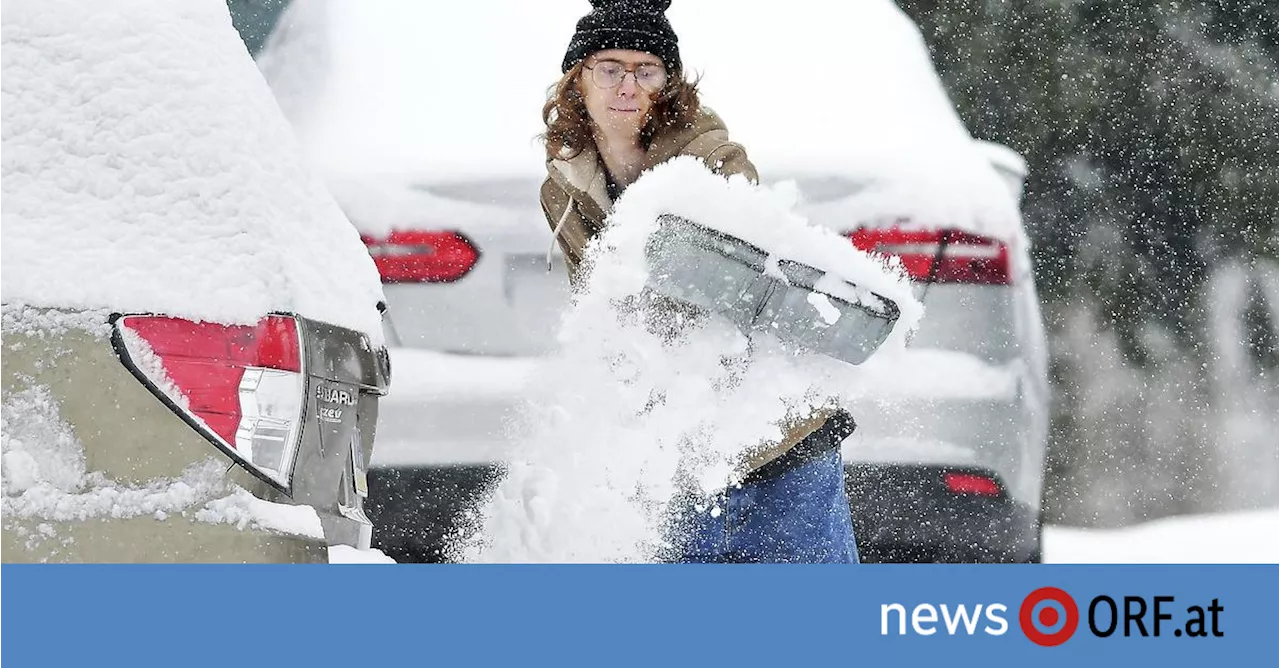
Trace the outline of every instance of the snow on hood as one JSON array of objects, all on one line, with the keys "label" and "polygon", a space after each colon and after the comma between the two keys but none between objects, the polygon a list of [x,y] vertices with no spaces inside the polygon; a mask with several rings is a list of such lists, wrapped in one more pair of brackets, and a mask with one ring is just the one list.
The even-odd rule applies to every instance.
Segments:
[{"label": "snow on hood", "polygon": [[383,298],[378,273],[356,234],[318,178],[307,170],[289,126],[231,24],[226,4],[218,0],[116,0],[88,3],[65,0],[6,1],[3,34],[3,300],[6,304],[151,312],[231,324],[252,323],[270,311],[286,311],[365,332],[380,343],[382,335],[376,304]]},{"label": "snow on hood", "polygon": [[[956,227],[994,236],[1018,235],[1021,225],[1015,200],[980,146],[966,131],[934,70],[917,27],[889,0],[832,3],[827,0],[796,0],[783,11],[771,5],[722,0],[674,3],[668,14],[680,40],[682,57],[691,74],[702,74],[703,100],[725,118],[732,137],[744,144],[764,179],[836,175],[858,183],[857,192],[812,211],[814,222],[836,228],[910,220],[917,225]],[[261,57],[270,83],[287,109],[308,107],[292,116],[313,158],[328,175],[359,173],[377,178],[408,174],[421,182],[543,175],[544,154],[536,136],[544,130],[540,114],[577,20],[590,8],[586,1],[531,3],[524,0],[490,0],[452,5],[446,22],[430,3],[369,3],[356,0],[297,0],[281,23],[286,26]],[[327,73],[321,77],[299,42],[321,43]],[[325,30],[329,40],[318,40],[307,31]]]}]

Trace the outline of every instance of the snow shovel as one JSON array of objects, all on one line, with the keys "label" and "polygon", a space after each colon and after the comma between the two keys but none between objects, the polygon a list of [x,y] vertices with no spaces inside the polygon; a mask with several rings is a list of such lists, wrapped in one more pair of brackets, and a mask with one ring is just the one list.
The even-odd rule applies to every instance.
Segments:
[{"label": "snow shovel", "polygon": [[[650,236],[645,249],[649,272],[646,288],[656,293],[726,317],[747,334],[758,331],[769,332],[793,346],[856,365],[866,360],[885,342],[900,314],[895,302],[806,264],[778,257],[776,271],[768,271],[769,253],[745,241],[678,216],[666,214],[658,217],[658,229]],[[823,280],[840,282],[848,289],[831,291],[860,296],[856,303],[816,287]]]}]

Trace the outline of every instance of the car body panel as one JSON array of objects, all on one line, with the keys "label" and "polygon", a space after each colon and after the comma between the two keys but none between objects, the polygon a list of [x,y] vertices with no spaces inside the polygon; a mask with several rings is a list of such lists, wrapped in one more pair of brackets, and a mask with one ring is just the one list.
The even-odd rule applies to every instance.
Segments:
[{"label": "car body panel", "polygon": [[1038,515],[1035,510],[1009,497],[958,496],[945,489],[942,476],[944,471],[985,473],[981,467],[968,468],[951,463],[940,465],[851,463],[846,466],[846,486],[861,560],[866,563],[904,562],[983,563],[1018,563],[1037,562],[1041,559]]},{"label": "car body panel", "polygon": [[378,447],[370,466],[376,468],[456,464],[488,464],[507,461],[517,443],[517,433],[509,427],[519,420],[528,394],[536,391],[540,358],[457,355],[405,348],[394,348],[389,351],[397,375],[396,390],[380,402]]},{"label": "car body panel", "polygon": [[[363,500],[356,491],[355,476],[362,475],[374,440],[378,396],[387,391],[390,373],[384,350],[371,347],[365,335],[300,318],[310,375],[303,389],[309,398],[291,488],[288,494],[219,449],[123,358],[112,339],[111,316],[54,311],[55,319],[99,320],[96,327],[11,328],[8,317],[3,337],[3,389],[7,394],[35,387],[46,388],[57,404],[58,417],[69,426],[84,454],[85,472],[123,486],[143,486],[180,479],[189,468],[212,459],[224,462],[226,481],[267,502],[284,506],[305,505],[314,508],[322,531],[317,535],[301,530],[295,533],[251,524],[242,530],[251,537],[230,539],[225,526],[178,517],[113,517],[110,510],[77,522],[5,516],[4,560],[137,561],[183,561],[186,555],[197,561],[326,561],[326,543],[369,547],[372,529],[362,510]],[[349,387],[358,404],[347,408],[339,424],[324,424],[318,417],[322,386]],[[51,548],[51,542],[20,540],[33,522],[52,527],[60,541],[77,536],[76,546]]]},{"label": "car body panel", "polygon": [[[149,516],[71,521],[54,521],[38,518],[7,518],[0,533],[4,563],[328,563],[328,545],[324,539],[301,535],[246,529],[230,524],[213,524],[173,513],[162,520]],[[54,540],[32,540],[32,536],[54,536]]]},{"label": "car body panel", "polygon": [[474,267],[458,280],[444,283],[416,282],[384,283],[387,308],[384,318],[386,337],[392,346],[452,353],[497,356],[542,355],[554,350],[559,320],[568,301],[568,282],[558,247],[551,249],[552,234],[537,204],[540,181],[528,179],[501,179],[424,185],[407,178],[385,184],[362,179],[345,179],[333,189],[336,200],[363,235],[378,241],[393,231],[458,232],[479,252]]}]

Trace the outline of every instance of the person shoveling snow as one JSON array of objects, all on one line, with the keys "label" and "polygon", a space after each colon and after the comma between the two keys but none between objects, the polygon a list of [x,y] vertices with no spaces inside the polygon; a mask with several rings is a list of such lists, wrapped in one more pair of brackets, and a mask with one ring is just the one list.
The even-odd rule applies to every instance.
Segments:
[{"label": "person shoveling snow", "polygon": [[675,35],[663,14],[669,1],[595,1],[593,11],[580,20],[562,64],[563,75],[545,108],[548,177],[541,190],[542,207],[568,265],[575,300],[561,330],[562,354],[550,364],[540,398],[530,408],[524,450],[510,465],[459,558],[474,561],[609,561],[855,563],[857,555],[839,445],[854,430],[853,418],[838,405],[850,368],[884,345],[898,347],[921,313],[904,276],[833,234],[795,217],[786,196],[757,186],[757,171],[716,114],[701,106],[695,86],[684,78]]}]

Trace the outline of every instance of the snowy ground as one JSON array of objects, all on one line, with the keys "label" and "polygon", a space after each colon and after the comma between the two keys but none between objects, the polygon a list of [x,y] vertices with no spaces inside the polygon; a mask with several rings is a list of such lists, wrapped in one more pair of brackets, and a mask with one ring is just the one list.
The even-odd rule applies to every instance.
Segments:
[{"label": "snowy ground", "polygon": [[1045,537],[1045,556],[1048,563],[1280,563],[1280,509],[1256,511],[1167,518],[1125,528],[1108,530],[1071,528],[1053,526],[1048,528]]},{"label": "snowy ground", "polygon": [[329,547],[329,560],[331,564],[378,564],[397,563],[392,559],[376,549],[361,550],[347,545],[338,545]]}]

